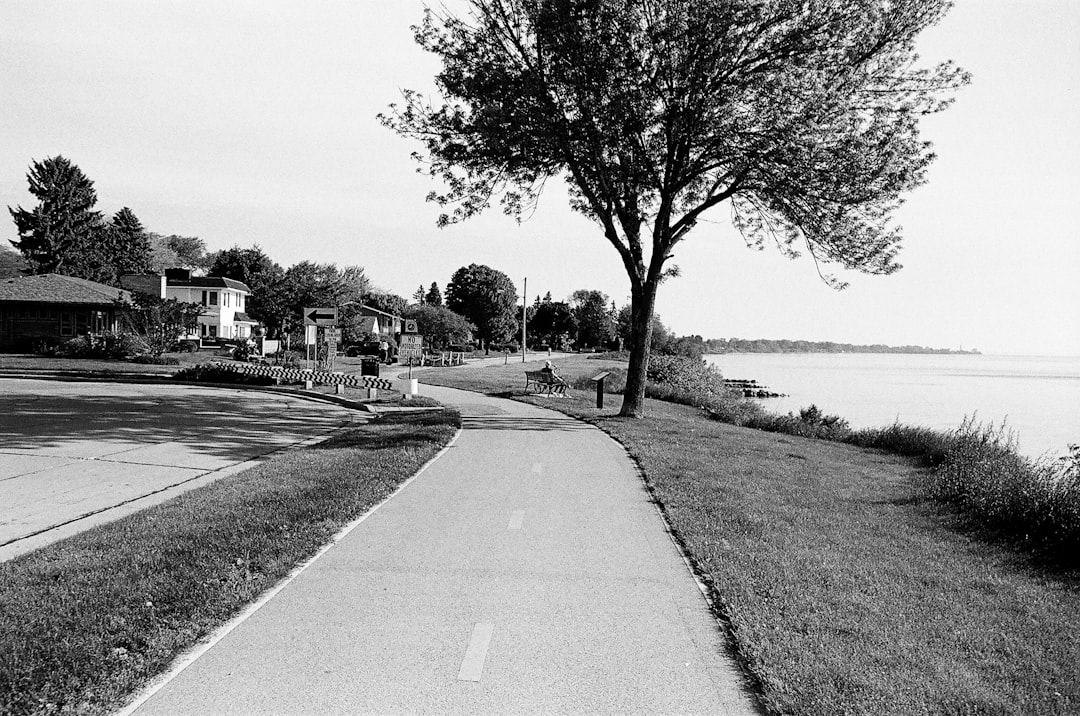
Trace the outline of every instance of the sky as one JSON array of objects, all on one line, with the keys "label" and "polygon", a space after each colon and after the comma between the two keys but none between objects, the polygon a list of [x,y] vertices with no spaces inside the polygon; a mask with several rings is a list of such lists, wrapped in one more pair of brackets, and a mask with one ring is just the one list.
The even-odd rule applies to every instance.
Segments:
[{"label": "sky", "polygon": [[[558,301],[580,288],[600,289],[620,305],[629,301],[629,281],[615,252],[592,222],[570,211],[562,185],[551,183],[534,214],[520,225],[497,210],[446,230],[435,227],[440,208],[424,199],[439,184],[419,173],[409,155],[420,146],[385,129],[375,118],[407,88],[430,92],[439,63],[416,46],[410,28],[422,18],[422,0],[276,1],[2,0],[0,15],[0,206],[35,205],[24,178],[32,161],[63,154],[94,180],[101,210],[109,214],[128,205],[151,232],[201,237],[210,250],[258,245],[283,267],[304,260],[363,266],[375,286],[409,297],[419,285],[445,284],[457,268],[476,262],[505,272],[531,300],[548,292]],[[951,58],[974,75],[950,111],[924,119],[922,132],[938,153],[927,184],[913,192],[895,218],[904,228],[903,269],[887,277],[835,271],[850,287],[838,292],[821,281],[811,260],[749,249],[730,225],[728,207],[716,207],[675,252],[683,275],[662,285],[656,311],[675,334],[722,338],[779,338],[972,349],[987,353],[1080,355],[1080,15],[1076,0],[961,0],[941,24],[925,32],[918,46],[926,64]],[[0,240],[17,238],[13,222],[0,215]]]}]

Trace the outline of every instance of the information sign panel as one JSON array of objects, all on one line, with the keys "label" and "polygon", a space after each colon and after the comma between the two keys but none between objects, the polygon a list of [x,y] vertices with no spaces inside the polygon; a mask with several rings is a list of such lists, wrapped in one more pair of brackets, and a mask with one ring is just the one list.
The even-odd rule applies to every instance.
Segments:
[{"label": "information sign panel", "polygon": [[415,334],[403,334],[400,338],[400,342],[398,352],[398,359],[400,363],[409,363],[418,364],[421,362],[423,353],[423,336]]},{"label": "information sign panel", "polygon": [[332,326],[337,324],[338,320],[338,307],[317,307],[315,308],[307,307],[303,309],[304,325],[327,326]]}]

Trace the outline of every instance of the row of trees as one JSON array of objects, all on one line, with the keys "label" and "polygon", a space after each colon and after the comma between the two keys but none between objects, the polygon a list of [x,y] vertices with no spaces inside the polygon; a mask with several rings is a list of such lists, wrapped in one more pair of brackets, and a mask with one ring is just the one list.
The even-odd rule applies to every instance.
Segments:
[{"label": "row of trees", "polygon": [[165,236],[149,232],[129,207],[124,207],[108,218],[96,209],[97,195],[94,184],[79,167],[65,157],[59,155],[32,162],[27,177],[30,192],[39,202],[31,209],[8,207],[19,237],[10,243],[21,253],[21,262],[5,256],[3,269],[34,273],[59,273],[118,286],[120,275],[158,271],[177,266],[204,268],[207,262],[206,247],[199,238],[174,235]]}]

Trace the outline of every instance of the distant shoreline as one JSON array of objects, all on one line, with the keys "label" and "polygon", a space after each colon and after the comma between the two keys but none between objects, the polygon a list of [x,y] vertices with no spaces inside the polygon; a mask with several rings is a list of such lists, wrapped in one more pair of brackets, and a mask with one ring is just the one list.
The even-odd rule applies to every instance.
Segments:
[{"label": "distant shoreline", "polygon": [[717,355],[746,353],[797,354],[904,354],[947,355],[983,355],[976,349],[967,350],[959,349],[932,348],[921,346],[889,346],[881,344],[863,345],[799,340],[741,339],[719,340],[713,339],[706,342],[705,355]]}]

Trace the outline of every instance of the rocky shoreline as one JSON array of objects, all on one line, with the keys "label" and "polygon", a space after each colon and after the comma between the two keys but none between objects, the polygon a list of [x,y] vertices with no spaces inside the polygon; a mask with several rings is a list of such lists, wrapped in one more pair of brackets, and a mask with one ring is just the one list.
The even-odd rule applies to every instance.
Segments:
[{"label": "rocky shoreline", "polygon": [[771,398],[786,397],[786,395],[775,391],[753,379],[723,379],[724,384],[731,390],[737,392],[742,392],[744,398]]}]

